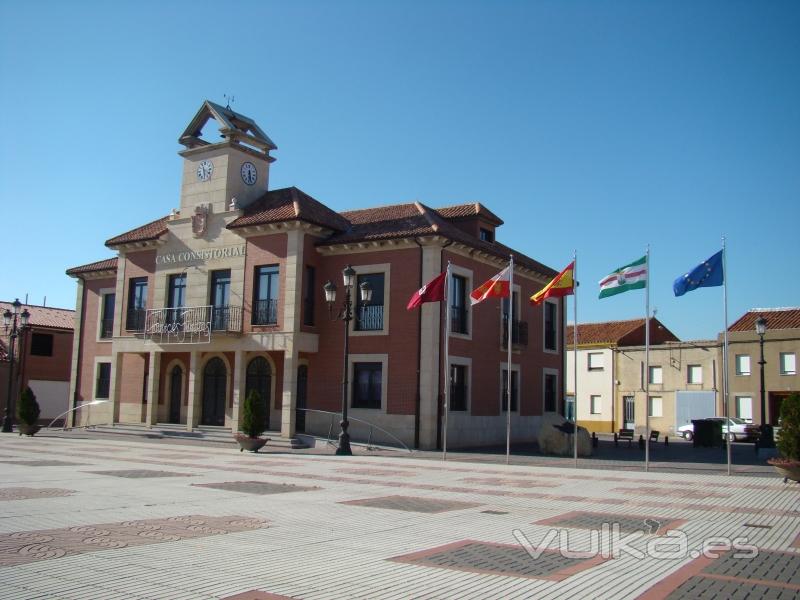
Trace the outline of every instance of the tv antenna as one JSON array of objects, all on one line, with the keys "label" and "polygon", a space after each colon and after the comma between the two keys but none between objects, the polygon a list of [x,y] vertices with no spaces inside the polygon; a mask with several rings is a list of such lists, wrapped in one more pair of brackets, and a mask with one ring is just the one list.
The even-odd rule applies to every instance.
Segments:
[{"label": "tv antenna", "polygon": [[226,105],[226,109],[231,110],[231,104],[235,101],[235,97],[233,95],[229,96],[226,94],[222,94],[225,99],[227,104]]}]

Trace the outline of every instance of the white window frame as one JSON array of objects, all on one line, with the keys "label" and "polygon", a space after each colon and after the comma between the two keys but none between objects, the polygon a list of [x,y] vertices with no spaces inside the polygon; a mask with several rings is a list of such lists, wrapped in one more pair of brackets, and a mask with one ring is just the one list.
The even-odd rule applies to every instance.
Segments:
[{"label": "white window frame", "polygon": [[[793,352],[779,352],[779,369],[780,375],[785,376],[797,375],[796,360],[796,354]],[[789,368],[788,361],[788,359],[786,363],[784,359],[787,359],[791,356],[791,368]]]},{"label": "white window frame", "polygon": [[541,390],[542,406],[541,404],[542,414],[545,414],[545,403],[546,399],[545,395],[546,385],[546,375],[551,375],[555,376],[556,383],[555,384],[555,391],[556,407],[555,413],[558,414],[559,405],[558,407],[560,382],[558,369],[548,368],[546,367],[542,369],[542,386]]},{"label": "white window frame", "polygon": [[598,415],[602,414],[602,395],[590,395],[590,400],[589,411],[591,415]]},{"label": "white window frame", "polygon": [[[522,376],[519,364],[513,363],[510,366],[510,370],[517,373],[517,381],[518,385],[517,390],[517,406],[516,410],[511,410],[512,414],[519,414],[522,400]],[[502,409],[503,398],[504,377],[503,371],[507,370],[508,365],[505,361],[499,364],[499,371],[500,375],[499,380],[499,391],[498,395],[499,407],[499,414],[504,416],[507,412]]]},{"label": "white window frame", "polygon": [[[542,352],[549,354],[559,354],[559,350],[561,345],[561,331],[563,329],[559,326],[561,321],[560,308],[560,301],[556,300],[546,299],[542,305]],[[556,307],[555,316],[555,349],[550,349],[546,348],[546,312],[545,305],[550,303]]]},{"label": "white window frame", "polygon": [[[591,372],[600,372],[604,371],[604,362],[605,354],[602,352],[587,352],[587,370]],[[600,366],[593,365],[593,357],[600,358]]]},{"label": "white window frame", "polygon": [[[750,358],[750,354],[735,354],[735,376],[750,376],[752,371],[752,367]],[[740,367],[742,361],[739,359],[746,359],[747,365],[747,370],[746,372],[742,369]]]},{"label": "white window frame", "polygon": [[356,273],[354,281],[358,282],[358,275],[377,274],[384,274],[384,303],[383,326],[382,330],[357,330],[355,314],[357,302],[356,294],[360,294],[356,283],[351,291],[351,296],[353,307],[354,317],[349,324],[349,334],[351,337],[372,336],[380,336],[389,334],[389,324],[391,289],[391,267],[390,263],[378,263],[380,264],[358,265],[351,266]]},{"label": "white window frame", "polygon": [[[349,383],[347,392],[348,410],[353,413],[364,415],[387,414],[388,382],[388,370],[389,354],[348,354],[348,377]],[[381,372],[381,404],[380,409],[355,407],[352,406],[354,381],[354,363],[361,363],[363,362],[382,363]]]},{"label": "white window frame", "polygon": [[[735,396],[735,413],[738,418],[749,419],[752,423],[753,415],[753,397],[748,395],[744,395],[740,396]],[[749,400],[749,417],[742,417],[741,404],[743,400]]]},{"label": "white window frame", "polygon": [[[663,396],[650,396],[648,399],[648,413],[649,417],[654,418],[658,418],[663,417]],[[655,410],[656,406],[658,408],[657,415]]]},{"label": "white window frame", "polygon": [[453,356],[449,356],[448,361],[447,380],[446,385],[450,385],[449,375],[450,371],[450,366],[454,365],[458,365],[466,367],[467,376],[466,387],[467,385],[466,398],[466,411],[453,411],[450,407],[451,399],[448,394],[448,411],[455,414],[471,414],[472,371],[472,359],[468,357]]},{"label": "white window frame", "polygon": [[[112,288],[103,288],[98,291],[98,301],[96,337],[96,342],[101,343],[113,343],[114,331],[117,325],[117,317],[116,319],[117,308],[116,287]],[[112,328],[112,336],[105,338],[101,337],[103,315],[103,311],[105,304],[105,297],[110,294],[115,294],[115,303]]]},{"label": "white window frame", "polygon": [[[473,314],[472,305],[470,301],[470,291],[474,289],[473,278],[473,271],[468,269],[451,263],[450,268],[451,275],[456,275],[465,279],[465,307],[467,323],[467,334],[452,332],[448,332],[451,338],[467,340],[472,340],[473,324]],[[447,282],[448,287],[447,292],[448,296],[447,301],[447,310],[450,311],[450,300],[449,296],[450,292],[450,281]]]},{"label": "white window frame", "polygon": [[[663,369],[661,365],[649,365],[648,370],[648,385],[663,385]],[[655,381],[656,378],[654,376],[657,372],[659,381]]]},{"label": "white window frame", "polygon": [[[696,364],[691,364],[687,366],[687,384],[703,384],[703,370],[702,365]],[[695,380],[692,376],[693,372],[699,373],[699,377]]]}]

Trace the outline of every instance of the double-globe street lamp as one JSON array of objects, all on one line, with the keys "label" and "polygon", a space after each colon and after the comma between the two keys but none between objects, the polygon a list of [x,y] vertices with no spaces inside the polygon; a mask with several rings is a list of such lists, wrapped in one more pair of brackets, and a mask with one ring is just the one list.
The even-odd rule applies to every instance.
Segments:
[{"label": "double-globe street lamp", "polygon": [[[356,277],[356,271],[348,264],[342,272],[345,297],[341,309],[337,315],[333,317],[333,306],[336,301],[337,286],[329,280],[323,287],[330,314],[334,320],[343,320],[345,328],[344,343],[343,381],[342,388],[342,419],[340,423],[341,431],[339,435],[339,444],[336,451],[336,455],[352,455],[350,444],[350,437],[347,431],[349,424],[347,415],[348,401],[349,371],[348,367],[349,347],[349,324],[354,317],[352,297],[351,293],[355,285]],[[365,305],[370,303],[372,296],[372,289],[370,284],[364,280],[359,286],[361,304]]]},{"label": "double-globe street lamp", "polygon": [[758,448],[774,448],[774,443],[773,430],[771,425],[767,423],[766,418],[765,367],[766,362],[764,358],[764,338],[767,328],[767,321],[762,315],[755,321],[756,332],[760,339],[760,407],[761,415],[760,436],[758,444]]},{"label": "double-globe street lamp", "polygon": [[[26,307],[20,314],[19,308],[22,306],[18,298],[12,304],[13,312],[8,309],[3,313],[3,317],[5,334],[9,336],[9,359],[8,382],[5,410],[2,427],[2,432],[7,433],[11,433],[13,429],[13,418],[12,395],[14,377],[15,343],[18,336],[27,329],[29,321],[30,314]],[[18,316],[20,324],[18,326]]]}]

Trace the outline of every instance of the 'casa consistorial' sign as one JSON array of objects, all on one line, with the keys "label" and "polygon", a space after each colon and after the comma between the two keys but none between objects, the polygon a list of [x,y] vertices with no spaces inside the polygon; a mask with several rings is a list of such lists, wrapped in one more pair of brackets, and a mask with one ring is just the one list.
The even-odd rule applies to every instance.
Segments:
[{"label": "'casa consistorial' sign", "polygon": [[161,254],[156,256],[156,265],[175,265],[197,261],[204,262],[209,262],[226,259],[245,256],[245,245],[233,246],[200,250],[190,250],[167,254]]}]

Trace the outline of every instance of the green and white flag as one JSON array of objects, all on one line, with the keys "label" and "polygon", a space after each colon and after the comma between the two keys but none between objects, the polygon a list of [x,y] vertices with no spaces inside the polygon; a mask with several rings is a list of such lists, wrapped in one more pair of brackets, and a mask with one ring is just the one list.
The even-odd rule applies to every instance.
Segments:
[{"label": "green and white flag", "polygon": [[599,298],[607,297],[635,289],[641,289],[646,287],[648,270],[647,259],[646,255],[641,258],[631,263],[617,269],[599,282],[600,288]]}]

